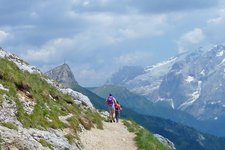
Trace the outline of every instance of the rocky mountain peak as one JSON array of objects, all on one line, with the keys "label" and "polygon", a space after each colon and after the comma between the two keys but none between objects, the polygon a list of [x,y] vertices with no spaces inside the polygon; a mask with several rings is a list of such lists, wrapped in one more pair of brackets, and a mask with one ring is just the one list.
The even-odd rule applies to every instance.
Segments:
[{"label": "rocky mountain peak", "polygon": [[73,86],[78,84],[78,83],[75,79],[74,75],[70,68],[68,64],[65,63],[61,65],[54,68],[46,73],[47,76],[54,80],[59,82],[60,83],[64,85],[62,86],[69,88],[73,87]]}]

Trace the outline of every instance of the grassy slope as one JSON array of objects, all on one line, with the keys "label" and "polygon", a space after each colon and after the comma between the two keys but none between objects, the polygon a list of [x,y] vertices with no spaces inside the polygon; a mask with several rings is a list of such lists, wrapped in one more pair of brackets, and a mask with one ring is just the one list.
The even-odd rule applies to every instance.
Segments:
[{"label": "grassy slope", "polygon": [[137,145],[139,148],[139,150],[169,150],[171,149],[165,146],[156,139],[153,135],[154,134],[152,134],[145,129],[140,127],[139,125],[132,121],[123,120],[123,123],[126,127],[127,125],[128,131],[133,132],[136,134],[135,140]]},{"label": "grassy slope", "polygon": [[[79,130],[78,123],[84,124],[83,119],[84,118],[90,121],[89,126],[97,125],[97,127],[102,128],[102,120],[100,116],[97,112],[92,112],[88,109],[83,109],[76,105],[71,97],[60,92],[57,89],[46,82],[41,75],[35,74],[31,74],[26,71],[22,71],[13,63],[5,59],[0,59],[0,82],[4,87],[9,89],[9,93],[0,89],[0,101],[4,100],[3,99],[3,94],[6,94],[12,100],[16,102],[17,109],[17,113],[16,115],[18,120],[22,123],[25,128],[36,128],[40,129],[57,128],[61,128],[61,129],[70,127],[70,128],[74,129],[74,133]],[[25,112],[23,105],[20,101],[18,97],[18,91],[27,95],[27,98],[31,100],[36,102],[36,104],[33,111],[30,115]],[[65,116],[69,114],[73,114],[73,116],[68,119],[69,124],[66,124],[60,121],[59,116]],[[52,96],[55,100],[51,99]]]}]

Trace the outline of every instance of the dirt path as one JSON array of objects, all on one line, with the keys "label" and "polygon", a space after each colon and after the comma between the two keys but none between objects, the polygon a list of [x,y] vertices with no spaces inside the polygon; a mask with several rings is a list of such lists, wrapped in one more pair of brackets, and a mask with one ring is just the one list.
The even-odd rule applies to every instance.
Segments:
[{"label": "dirt path", "polygon": [[134,140],[135,134],[128,131],[122,123],[110,123],[104,122],[104,130],[94,129],[89,130],[91,131],[86,131],[82,133],[81,132],[80,138],[86,150],[131,150],[137,150],[137,147],[135,146],[135,142]]}]

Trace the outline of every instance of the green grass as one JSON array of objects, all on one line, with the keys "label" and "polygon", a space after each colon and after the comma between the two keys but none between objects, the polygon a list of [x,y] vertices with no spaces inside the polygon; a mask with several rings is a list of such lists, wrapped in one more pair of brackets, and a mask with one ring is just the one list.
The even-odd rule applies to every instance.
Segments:
[{"label": "green grass", "polygon": [[77,116],[73,116],[67,119],[67,120],[70,124],[70,128],[71,128],[76,132],[80,131],[79,130],[79,118]]},{"label": "green grass", "polygon": [[123,120],[123,123],[127,128],[129,132],[135,132],[139,130],[140,130],[140,126],[130,119],[129,120],[125,121],[127,120]]},{"label": "green grass", "polygon": [[103,125],[102,121],[103,119],[98,112],[94,112],[90,110],[87,110],[85,113],[87,117],[89,117],[91,121],[95,124],[97,125],[95,126],[99,129],[103,129]]},{"label": "green grass", "polygon": [[0,94],[0,106],[2,106],[3,101],[3,97],[1,93]]},{"label": "green grass", "polygon": [[46,140],[42,139],[40,139],[39,142],[40,144],[41,142],[42,146],[47,147],[52,150],[53,150],[53,149],[52,145],[47,142]]},{"label": "green grass", "polygon": [[155,138],[152,133],[151,133],[145,129],[141,127],[133,121],[129,120],[123,120],[123,124],[127,127],[128,131],[135,133],[136,135],[135,139],[138,150],[171,150],[171,149],[166,147]]},{"label": "green grass", "polygon": [[1,136],[0,134],[0,150],[5,150],[6,149],[3,143],[4,143],[4,141]]},{"label": "green grass", "polygon": [[70,144],[74,143],[75,136],[71,134],[67,134],[66,136],[65,134],[65,139],[66,137],[69,143]]},{"label": "green grass", "polygon": [[2,122],[4,123],[0,123],[0,125],[1,125],[10,129],[17,130],[18,130],[17,126],[15,124],[7,122]]},{"label": "green grass", "polygon": [[[30,74],[29,72],[20,70],[14,63],[6,59],[0,59],[0,82],[4,87],[9,89],[9,92],[7,92],[0,90],[0,104],[2,103],[3,99],[2,95],[5,94],[16,102],[17,109],[17,113],[16,115],[18,120],[22,123],[24,128],[33,128],[44,129],[53,128],[57,129],[59,128],[64,129],[62,128],[72,127],[75,131],[79,131],[79,124],[83,122],[79,119],[80,113],[85,114],[85,118],[89,120],[99,128],[102,128],[102,119],[99,114],[95,112],[87,111],[87,113],[81,108],[75,104],[73,99],[71,96],[64,94],[54,87],[46,82],[43,78],[45,77],[38,74]],[[29,95],[27,95],[31,100],[35,101],[36,104],[32,113],[33,114],[27,114],[23,107],[23,104],[19,100],[17,93],[17,91],[21,91],[26,95],[29,91]],[[59,120],[59,116],[65,116],[69,114],[73,114],[73,117],[69,119],[69,125],[66,124]],[[54,100],[50,98],[53,96]]]},{"label": "green grass", "polygon": [[0,150],[6,150],[5,146],[1,146],[0,144]]}]

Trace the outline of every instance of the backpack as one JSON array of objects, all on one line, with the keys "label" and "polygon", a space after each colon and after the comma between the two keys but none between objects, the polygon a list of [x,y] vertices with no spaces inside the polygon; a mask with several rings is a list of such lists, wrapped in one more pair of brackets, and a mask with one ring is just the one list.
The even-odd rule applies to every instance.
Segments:
[{"label": "backpack", "polygon": [[107,104],[110,106],[112,106],[114,102],[114,97],[113,96],[109,96],[107,99]]},{"label": "backpack", "polygon": [[115,110],[119,111],[121,108],[119,104],[115,103]]}]

